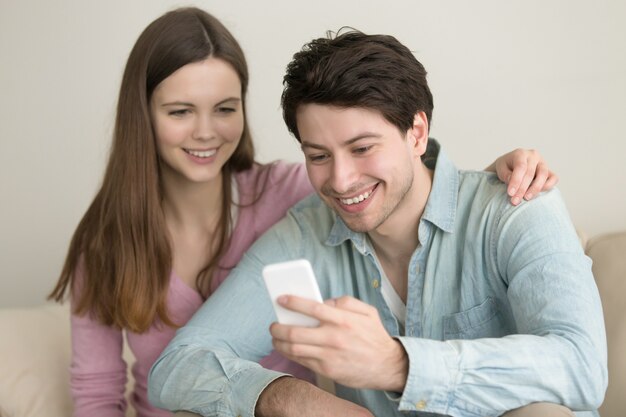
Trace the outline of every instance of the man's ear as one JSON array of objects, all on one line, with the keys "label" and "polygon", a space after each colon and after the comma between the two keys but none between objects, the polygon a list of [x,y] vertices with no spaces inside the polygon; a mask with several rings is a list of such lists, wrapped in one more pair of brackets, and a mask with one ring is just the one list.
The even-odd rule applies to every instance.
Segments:
[{"label": "man's ear", "polygon": [[412,127],[407,131],[407,141],[408,139],[413,147],[413,149],[415,156],[419,157],[425,153],[427,148],[428,140],[429,126],[426,114],[422,111],[419,111],[415,114]]}]

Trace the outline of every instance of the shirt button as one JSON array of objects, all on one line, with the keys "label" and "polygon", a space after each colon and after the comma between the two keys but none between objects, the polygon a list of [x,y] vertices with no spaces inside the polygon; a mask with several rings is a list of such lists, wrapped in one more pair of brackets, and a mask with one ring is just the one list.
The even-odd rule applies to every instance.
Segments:
[{"label": "shirt button", "polygon": [[426,402],[423,400],[421,400],[415,404],[416,409],[421,410],[425,409],[426,407]]},{"label": "shirt button", "polygon": [[380,283],[378,279],[373,279],[372,282],[372,287],[376,289],[377,288],[380,286]]}]

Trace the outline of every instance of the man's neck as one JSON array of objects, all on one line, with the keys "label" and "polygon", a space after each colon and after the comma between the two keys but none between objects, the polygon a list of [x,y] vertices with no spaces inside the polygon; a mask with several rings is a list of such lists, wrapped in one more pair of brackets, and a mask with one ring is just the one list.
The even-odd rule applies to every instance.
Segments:
[{"label": "man's neck", "polygon": [[400,298],[406,305],[408,292],[408,270],[411,257],[419,243],[419,224],[431,190],[433,173],[420,163],[416,169],[415,178],[411,188],[401,203],[388,219],[378,228],[368,233],[378,259],[384,271],[385,275]]},{"label": "man's neck", "polygon": [[401,262],[408,264],[409,260],[419,243],[418,229],[432,186],[433,173],[420,163],[416,167],[415,179],[410,189],[396,209],[385,221],[382,225],[368,233],[378,257],[387,263]]}]

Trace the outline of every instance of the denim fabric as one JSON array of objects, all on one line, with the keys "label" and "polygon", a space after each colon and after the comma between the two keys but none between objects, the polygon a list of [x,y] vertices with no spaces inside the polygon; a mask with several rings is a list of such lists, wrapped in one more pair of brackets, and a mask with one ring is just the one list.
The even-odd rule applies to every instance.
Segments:
[{"label": "denim fabric", "polygon": [[172,341],[151,370],[149,393],[154,404],[173,410],[188,410],[209,416],[253,416],[255,402],[265,386],[282,374],[264,369],[254,363],[272,350],[268,326],[276,319],[261,278],[261,270],[266,264],[300,258],[311,260],[324,298],[352,295],[376,307],[389,334],[398,337],[409,355],[409,375],[403,393],[353,389],[337,385],[337,395],[363,405],[379,417],[408,415],[495,416],[529,403],[540,401],[565,404],[579,416],[596,416],[607,385],[605,334],[600,301],[591,271],[591,261],[583,253],[558,189],[515,207],[509,204],[504,185],[492,173],[458,171],[442,151],[437,158],[432,189],[419,226],[419,244],[409,263],[406,334],[398,334],[399,325],[380,293],[381,270],[366,235],[352,232],[315,194],[292,208],[288,216],[267,232],[252,247],[226,281]]}]

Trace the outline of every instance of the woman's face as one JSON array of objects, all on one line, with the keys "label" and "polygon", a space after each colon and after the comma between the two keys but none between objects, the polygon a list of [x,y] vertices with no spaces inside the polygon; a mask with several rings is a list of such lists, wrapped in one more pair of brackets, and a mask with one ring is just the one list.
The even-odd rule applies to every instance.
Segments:
[{"label": "woman's face", "polygon": [[240,141],[244,127],[244,119],[240,80],[235,70],[225,61],[215,58],[207,58],[205,60],[185,65],[158,84],[153,92],[150,103],[151,118],[156,137],[158,153],[163,165],[163,175],[192,182],[210,182],[220,178],[222,168],[234,152]]}]

